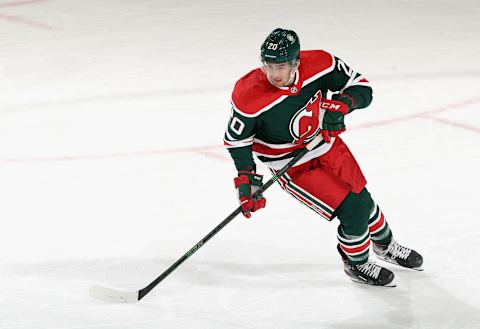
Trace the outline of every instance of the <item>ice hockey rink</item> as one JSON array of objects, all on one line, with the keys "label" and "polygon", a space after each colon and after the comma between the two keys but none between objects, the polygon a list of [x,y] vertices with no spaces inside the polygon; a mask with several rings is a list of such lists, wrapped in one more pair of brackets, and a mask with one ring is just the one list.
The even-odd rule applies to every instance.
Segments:
[{"label": "ice hockey rink", "polygon": [[[480,184],[480,0],[259,1],[75,0],[0,0],[0,329],[70,329],[91,328],[114,329],[314,329],[480,328],[479,188]],[[185,253],[238,206],[232,178],[237,174],[222,141],[230,111],[229,98],[236,79],[259,65],[259,49],[264,37],[277,26],[297,30],[303,49],[326,49],[369,78],[375,91],[372,106],[347,116],[347,131],[342,136],[358,160],[368,180],[368,188],[386,215],[396,239],[424,254],[424,273],[389,266],[395,273],[397,288],[378,288],[352,283],[345,274],[336,247],[337,221],[327,222],[275,186],[266,191],[267,207],[249,219],[236,218],[141,301],[134,304],[115,304],[93,300],[87,292],[93,283],[133,291],[144,287]],[[270,178],[264,165],[258,170]]]}]

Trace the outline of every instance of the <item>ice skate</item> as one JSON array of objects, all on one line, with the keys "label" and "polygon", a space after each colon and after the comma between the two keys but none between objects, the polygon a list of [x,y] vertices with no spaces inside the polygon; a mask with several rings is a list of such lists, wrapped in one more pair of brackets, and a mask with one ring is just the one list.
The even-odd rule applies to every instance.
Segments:
[{"label": "ice skate", "polygon": [[422,265],[423,263],[423,259],[421,255],[414,250],[403,246],[399,244],[393,239],[388,245],[384,245],[373,243],[373,249],[378,258],[384,261],[388,262],[410,269],[419,271],[423,271]]},{"label": "ice skate", "polygon": [[354,265],[349,262],[348,258],[337,244],[337,248],[342,257],[344,264],[344,270],[346,274],[350,277],[352,281],[365,284],[376,286],[391,287],[397,286],[392,282],[394,278],[394,274],[389,270],[378,265],[371,261],[367,261],[366,263],[358,265]]}]

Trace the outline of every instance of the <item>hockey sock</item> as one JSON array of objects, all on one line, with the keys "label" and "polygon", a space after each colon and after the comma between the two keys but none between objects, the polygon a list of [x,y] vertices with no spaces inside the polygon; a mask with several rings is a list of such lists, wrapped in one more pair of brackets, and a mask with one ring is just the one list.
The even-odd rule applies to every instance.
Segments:
[{"label": "hockey sock", "polygon": [[368,259],[370,246],[370,234],[368,230],[364,231],[366,232],[360,236],[356,236],[348,235],[344,233],[342,228],[339,225],[337,237],[339,242],[339,246],[348,258],[348,260],[352,265],[356,265],[365,263]]},{"label": "hockey sock", "polygon": [[374,243],[383,245],[387,245],[391,242],[392,238],[392,233],[388,224],[385,218],[378,205],[374,202],[374,206],[369,218],[368,226],[371,237],[371,239]]}]

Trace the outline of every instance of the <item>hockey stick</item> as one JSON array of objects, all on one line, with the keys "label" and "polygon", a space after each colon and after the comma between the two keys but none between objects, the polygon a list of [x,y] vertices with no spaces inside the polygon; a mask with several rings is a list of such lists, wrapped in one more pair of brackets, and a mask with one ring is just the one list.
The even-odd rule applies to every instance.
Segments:
[{"label": "hockey stick", "polygon": [[[89,291],[90,295],[94,298],[105,301],[128,303],[133,303],[139,301],[187,259],[197,251],[209,240],[234,219],[238,215],[242,212],[242,207],[240,206],[219,224],[201,240],[188,251],[172,265],[159,276],[144,288],[133,292],[120,291],[97,285],[93,285]],[[298,154],[264,184],[253,196],[254,198],[260,195],[282,176],[286,173],[286,171],[301,159],[311,150],[317,146],[323,140],[320,134],[311,141]]]}]

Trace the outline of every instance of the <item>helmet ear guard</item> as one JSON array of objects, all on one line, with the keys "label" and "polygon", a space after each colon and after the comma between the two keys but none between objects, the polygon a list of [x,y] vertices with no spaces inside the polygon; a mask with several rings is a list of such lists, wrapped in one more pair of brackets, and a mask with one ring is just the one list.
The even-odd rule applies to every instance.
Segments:
[{"label": "helmet ear guard", "polygon": [[277,28],[269,34],[261,46],[260,58],[262,62],[279,63],[291,62],[291,65],[295,65],[299,57],[300,49],[300,44],[298,36],[294,31],[280,28]]},{"label": "helmet ear guard", "polygon": [[300,61],[299,59],[295,60],[291,62],[288,63],[292,66],[292,69],[290,73],[291,78],[293,78],[296,73],[297,72]]}]

